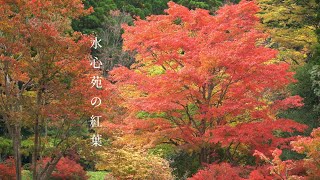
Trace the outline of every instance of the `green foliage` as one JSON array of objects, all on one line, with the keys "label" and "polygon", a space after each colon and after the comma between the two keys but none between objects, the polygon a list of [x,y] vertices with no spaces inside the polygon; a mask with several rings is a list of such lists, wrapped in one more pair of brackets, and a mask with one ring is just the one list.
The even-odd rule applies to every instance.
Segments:
[{"label": "green foliage", "polygon": [[201,167],[201,165],[198,159],[199,158],[198,154],[194,153],[190,154],[186,152],[182,151],[181,151],[177,153],[170,158],[172,161],[170,164],[170,165],[174,170],[173,169],[173,174],[180,179],[184,179],[188,177],[190,177],[198,171]]},{"label": "green foliage", "polygon": [[163,158],[168,159],[173,156],[174,156],[175,152],[175,146],[174,146],[171,144],[160,144],[155,147],[149,150],[149,153],[152,154],[159,156]]},{"label": "green foliage", "polygon": [[[132,15],[134,16],[138,16],[143,19],[147,16],[153,14],[163,14],[163,10],[167,9],[167,4],[170,0],[118,0],[114,2],[117,4],[117,8],[122,11],[128,12]],[[173,1],[184,6],[189,8],[190,9],[194,9],[199,8],[206,9],[213,13],[221,6],[228,1],[220,0],[171,0]],[[230,3],[237,3],[241,0],[229,0]]]},{"label": "green foliage", "polygon": [[[134,15],[138,16],[143,19],[147,16],[153,14],[163,14],[163,10],[168,8],[167,7],[167,3],[170,1],[168,0],[118,0],[114,2],[117,4],[118,9],[128,12],[132,15]],[[222,6],[224,1],[222,0],[172,0],[177,3],[185,6],[191,9],[201,8],[204,9],[210,10],[211,12],[215,12],[218,8],[218,7]],[[236,3],[240,1],[238,0],[234,0],[230,2],[232,2]]]},{"label": "green foliage", "polygon": [[[119,10],[122,12],[130,13],[131,16],[138,16],[143,19],[147,16],[153,14],[163,14],[165,9],[167,9],[167,4],[170,0],[115,0],[83,0],[85,8],[93,7],[94,11],[93,13],[89,15],[76,20],[73,20],[72,25],[73,29],[88,34],[94,33],[97,34],[101,33],[105,29],[104,24],[108,23],[112,23],[113,17],[110,16],[110,11],[115,10]],[[219,7],[223,5],[224,0],[172,0],[177,3],[185,6],[191,9],[200,8],[206,9],[212,11],[210,12],[215,12]],[[234,3],[238,3],[240,0],[231,0],[230,2]]]},{"label": "green foliage", "polygon": [[156,113],[151,113],[143,111],[141,111],[137,113],[136,117],[140,119],[155,118],[161,117],[165,117],[165,113],[164,112]]},{"label": "green foliage", "polygon": [[[319,27],[314,31],[318,32],[318,40],[314,47],[310,60],[303,66],[299,67],[296,71],[295,77],[298,81],[298,82],[290,86],[290,90],[293,95],[298,95],[304,98],[304,106],[300,108],[288,110],[284,113],[284,117],[291,118],[297,121],[309,125],[310,129],[315,128],[320,126],[320,120],[319,122],[320,112],[319,104],[320,92],[320,71],[319,67],[320,63],[320,42],[319,44],[320,38]],[[314,21],[320,23],[320,10],[319,12],[320,6],[318,1],[316,8],[318,13]]]},{"label": "green foliage", "polygon": [[29,138],[30,139],[23,140],[21,143],[21,154],[25,156],[29,156],[31,155],[33,151],[34,145],[33,139]]},{"label": "green foliage", "polygon": [[[311,74],[310,78],[312,82],[312,86],[314,90],[314,94],[318,97],[320,97],[320,69],[319,65],[314,65],[310,71],[310,76]],[[316,104],[314,107],[316,111],[320,111],[320,104]]]},{"label": "green foliage", "polygon": [[122,11],[127,12],[134,16],[138,16],[142,18],[143,19],[147,16],[153,14],[162,14],[164,9],[168,8],[167,7],[167,2],[170,0],[118,0],[114,2],[117,4],[117,8]]},{"label": "green foliage", "polygon": [[108,172],[106,171],[88,171],[87,173],[89,176],[89,180],[100,180],[104,179],[104,178]]},{"label": "green foliage", "polygon": [[280,156],[282,160],[299,160],[305,158],[306,156],[302,154],[300,154],[290,149],[284,149],[282,152],[281,156]]},{"label": "green foliage", "polygon": [[[104,179],[105,175],[109,172],[105,171],[87,171],[88,177],[89,175],[89,180],[100,180]],[[22,180],[30,180],[32,179],[32,175],[30,171],[28,170],[22,170]]]},{"label": "green foliage", "polygon": [[108,21],[109,15],[110,10],[115,10],[116,8],[116,4],[112,1],[114,0],[86,0],[82,2],[84,2],[85,8],[89,8],[93,6],[94,12],[89,15],[76,20],[73,20],[72,25],[72,26],[75,31],[79,31],[84,33],[86,34],[97,33],[103,31],[102,27],[105,22]]},{"label": "green foliage", "polygon": [[282,117],[294,119],[295,121],[306,124],[310,127],[313,128],[318,126],[318,118],[320,114],[320,112],[315,110],[314,107],[318,102],[318,98],[314,92],[314,90],[312,87],[312,82],[310,72],[311,67],[312,69],[312,64],[307,64],[297,69],[295,77],[298,81],[297,83],[293,84],[289,87],[292,94],[301,96],[301,97],[305,99],[303,100],[304,106],[299,108],[294,109],[290,109],[286,111],[281,114]]},{"label": "green foliage", "polygon": [[0,155],[1,155],[0,157],[4,157],[2,156],[8,157],[9,154],[10,156],[13,152],[12,145],[12,141],[13,140],[9,139],[3,137],[0,137]]},{"label": "green foliage", "polygon": [[210,10],[211,12],[215,12],[219,7],[223,5],[223,0],[176,0],[177,3],[187,7],[190,9],[194,9],[199,8]]},{"label": "green foliage", "polygon": [[32,179],[32,175],[30,171],[28,170],[22,170],[22,180],[31,180]]}]

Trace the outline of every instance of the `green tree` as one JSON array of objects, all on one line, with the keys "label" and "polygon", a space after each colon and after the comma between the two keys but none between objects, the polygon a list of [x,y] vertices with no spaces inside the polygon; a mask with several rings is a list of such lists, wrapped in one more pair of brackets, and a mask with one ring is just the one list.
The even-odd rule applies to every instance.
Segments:
[{"label": "green tree", "polygon": [[286,117],[294,119],[299,122],[306,124],[311,128],[315,128],[320,126],[320,120],[319,122],[320,112],[319,104],[320,94],[320,67],[319,69],[320,61],[320,29],[319,25],[320,21],[320,0],[315,1],[316,5],[314,7],[315,11],[312,12],[312,17],[316,17],[313,20],[316,25],[313,33],[317,35],[318,40],[314,43],[314,47],[310,53],[310,58],[308,62],[304,65],[300,67],[296,70],[296,74],[295,76],[298,82],[290,86],[290,90],[293,95],[298,95],[304,98],[304,106],[298,109],[292,109],[287,111],[282,114]]},{"label": "green tree", "polygon": [[86,16],[82,17],[78,19],[74,19],[72,22],[72,26],[75,31],[79,31],[84,33],[87,34],[92,34],[92,33],[96,34],[103,31],[103,26],[108,20],[109,17],[110,19],[109,13],[111,10],[115,10],[116,8],[116,4],[112,1],[114,0],[85,0],[83,2],[86,9],[92,7],[94,11],[94,12]]},{"label": "green tree", "polygon": [[167,2],[169,2],[169,0],[116,0],[115,2],[117,6],[117,8],[121,11],[127,12],[131,14],[133,16],[138,16],[143,19],[147,16],[151,14],[163,14],[163,10],[167,8]]},{"label": "green tree", "polygon": [[[143,19],[147,16],[153,14],[163,14],[165,9],[168,9],[167,4],[170,0],[84,0],[83,2],[86,8],[93,7],[94,12],[89,15],[73,20],[72,25],[73,29],[87,34],[94,33],[101,33],[104,29],[105,23],[113,23],[112,16],[110,13],[110,11],[118,10],[124,13],[129,13],[132,17],[137,16]],[[238,3],[240,0],[172,0],[177,3],[185,6],[191,9],[200,8],[209,10],[213,13],[221,6],[226,3]]]},{"label": "green tree", "polygon": [[241,1],[239,0],[174,0],[174,2],[178,2],[177,3],[185,6],[189,8],[189,9],[193,9],[200,8],[208,10],[212,13],[215,13],[216,10],[219,10],[217,9],[225,4],[235,3],[239,3]]}]

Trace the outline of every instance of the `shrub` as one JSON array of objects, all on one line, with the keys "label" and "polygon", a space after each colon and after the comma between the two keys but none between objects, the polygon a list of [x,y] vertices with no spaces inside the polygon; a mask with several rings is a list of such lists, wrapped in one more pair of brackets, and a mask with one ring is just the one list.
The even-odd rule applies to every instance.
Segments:
[{"label": "shrub", "polygon": [[222,163],[220,164],[213,164],[209,165],[206,169],[198,171],[192,178],[188,178],[188,180],[205,180],[209,179],[222,180],[238,180],[242,179],[239,175],[240,171],[239,169],[231,166],[230,164],[226,163]]},{"label": "shrub", "polygon": [[[60,180],[67,180],[71,179],[76,180],[87,180],[88,178],[88,177],[82,166],[75,161],[65,157],[62,157],[58,163],[54,171],[51,176],[53,179]],[[40,164],[44,166],[49,162],[50,158],[44,158],[42,163]]]},{"label": "shrub", "polygon": [[114,176],[116,178],[123,179],[128,179],[132,180],[137,179],[142,179],[165,180],[170,180],[174,179],[172,175],[172,170],[169,166],[169,162],[162,158],[152,154],[148,154],[146,150],[132,147],[125,146],[120,148],[106,148],[105,151],[99,152],[100,156],[101,156],[101,160],[96,166],[98,170],[111,170],[112,174],[108,174],[108,177]]},{"label": "shrub", "polygon": [[0,179],[3,180],[15,180],[16,178],[15,174],[16,168],[15,169],[14,159],[12,158],[7,159],[5,162],[4,162],[0,164]]},{"label": "shrub", "polygon": [[320,178],[320,165],[319,161],[320,157],[320,127],[318,128],[313,130],[310,136],[311,137],[299,137],[297,141],[290,142],[293,147],[293,150],[299,153],[307,155],[306,156],[306,158],[302,161],[304,161],[304,165],[303,165],[307,170],[308,178],[313,179],[318,179],[319,176]]}]

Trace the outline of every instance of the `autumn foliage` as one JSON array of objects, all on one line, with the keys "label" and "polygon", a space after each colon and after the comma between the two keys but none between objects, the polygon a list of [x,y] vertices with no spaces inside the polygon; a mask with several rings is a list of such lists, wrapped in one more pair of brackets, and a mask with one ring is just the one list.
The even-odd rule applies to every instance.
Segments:
[{"label": "autumn foliage", "polygon": [[98,153],[101,159],[99,163],[97,163],[96,168],[99,170],[111,170],[110,175],[111,175],[120,179],[137,180],[143,179],[164,180],[173,180],[174,178],[172,175],[172,170],[169,165],[168,161],[162,158],[152,154],[148,154],[146,150],[142,148],[136,148],[128,146],[121,147],[117,146],[115,147],[107,148],[102,151]]},{"label": "autumn foliage", "polygon": [[231,167],[231,165],[227,163],[223,163],[219,164],[215,164],[209,165],[206,169],[198,171],[192,178],[188,178],[188,180],[203,180],[207,179],[224,180],[239,180],[242,178],[239,176],[240,170],[240,168],[237,168]]},{"label": "autumn foliage", "polygon": [[[68,139],[78,135],[70,132],[77,128],[87,128],[85,122],[98,108],[93,109],[90,101],[95,95],[103,98],[108,95],[108,82],[104,82],[104,89],[91,88],[92,76],[100,74],[97,72],[93,73],[93,69],[90,65],[90,47],[92,43],[93,37],[73,31],[71,25],[71,19],[76,19],[92,12],[91,8],[85,9],[82,0],[47,1],[43,0],[22,1],[18,0],[1,0],[0,17],[0,56],[1,76],[0,80],[2,97],[0,112],[4,119],[9,132],[14,141],[16,166],[21,166],[21,161],[19,151],[21,136],[20,132],[22,126],[32,131],[33,139],[32,162],[33,166],[37,167],[37,162],[44,150],[57,162],[68,148],[72,148],[77,145],[79,141],[69,144]],[[45,168],[43,172],[37,172],[37,168],[33,168],[33,179],[48,179],[56,163],[49,163],[49,168]],[[47,133],[41,133],[49,129],[53,131],[55,140],[54,144],[49,144]],[[107,101],[103,101],[102,108]],[[19,174],[19,168],[16,173]]]},{"label": "autumn foliage", "polygon": [[245,166],[241,167],[233,166],[227,163],[214,163],[209,165],[204,169],[197,172],[190,180],[218,179],[239,179],[260,180],[264,179],[269,180],[294,179],[292,180],[317,179],[319,176],[319,163],[316,157],[319,156],[319,151],[315,150],[319,145],[319,140],[315,139],[318,137],[319,129],[315,129],[312,133],[311,137],[301,137],[296,141],[291,142],[293,149],[299,153],[304,153],[308,156],[306,158],[299,160],[282,160],[281,156],[282,154],[282,150],[278,149],[271,151],[272,156],[271,158],[267,157],[264,153],[256,150],[253,155],[264,161],[259,163],[257,162],[256,166]]},{"label": "autumn foliage", "polygon": [[308,177],[313,178],[315,178],[320,177],[320,161],[319,163],[320,155],[320,150],[319,152],[320,146],[320,128],[318,128],[313,130],[310,137],[299,137],[298,140],[291,142],[291,144],[293,148],[293,150],[299,153],[307,155],[306,156],[306,157],[303,161],[303,166],[307,171]]},{"label": "autumn foliage", "polygon": [[16,171],[14,161],[12,158],[10,158],[6,160],[2,163],[0,163],[0,179],[7,180],[12,180],[16,179],[15,172]]},{"label": "autumn foliage", "polygon": [[318,160],[320,155],[319,150],[319,142],[320,132],[319,128],[313,130],[310,137],[300,137],[295,141],[291,142],[292,149],[298,153],[304,154],[307,156],[301,160],[284,160],[286,161],[281,160],[280,155],[282,154],[282,150],[276,148],[272,153],[273,158],[269,158],[259,151],[255,151],[254,155],[259,157],[267,163],[263,168],[259,168],[255,170],[250,173],[250,179],[262,179],[260,178],[269,179],[316,179],[320,176],[319,165],[320,165]]},{"label": "autumn foliage", "polygon": [[[320,129],[314,129],[309,138],[300,136],[308,127],[292,120],[288,109],[303,107],[303,97],[291,95],[287,88],[289,84],[296,82],[292,68],[286,61],[301,64],[302,60],[312,58],[311,48],[316,44],[316,11],[319,3],[314,0],[307,3],[290,1],[273,3],[269,0],[242,0],[236,5],[230,1],[214,0],[226,4],[215,12],[202,9],[191,10],[170,0],[164,14],[147,16],[144,20],[138,17],[131,23],[132,18],[128,13],[121,17],[116,7],[117,3],[98,2],[94,0],[0,0],[0,125],[1,135],[12,138],[14,160],[11,158],[0,164],[0,179],[21,179],[21,167],[29,160],[33,179],[88,179],[86,172],[72,157],[65,157],[71,149],[75,154],[85,158],[87,168],[108,171],[106,179],[172,179],[177,178],[195,180],[215,179],[219,180],[244,179],[258,180],[267,179],[317,179],[320,175]],[[92,3],[96,11],[95,15],[87,18],[93,21],[85,25],[77,24],[81,30],[97,22],[106,29],[100,35],[104,49],[90,51],[94,36],[74,31],[72,21],[92,13]],[[103,134],[102,147],[81,146],[90,142],[92,133]],[[313,68],[309,85],[313,84],[313,97],[317,97],[317,68]],[[101,116],[100,127],[89,127],[90,116]],[[184,0],[179,2],[204,7],[205,1]],[[101,98],[102,104],[95,108],[90,101],[95,97]],[[98,56],[103,66],[95,69],[91,66]],[[127,3],[153,7],[147,2],[129,1]],[[318,109],[314,107],[317,117],[312,117],[314,126],[318,126]],[[28,155],[24,155],[23,141],[28,141]],[[94,79],[100,79],[102,87],[94,87]],[[116,62],[125,63],[126,67],[116,66]],[[125,25],[120,28],[120,22],[131,22]],[[287,16],[287,11],[294,12],[292,16]],[[318,98],[308,106],[317,104]],[[114,9],[109,17],[106,12]],[[123,43],[123,51],[119,48]],[[307,18],[300,17],[309,14]]]},{"label": "autumn foliage", "polygon": [[[140,131],[151,132],[153,137],[162,137],[163,141],[169,141],[186,148],[190,148],[200,152],[200,158],[202,162],[209,162],[212,151],[217,145],[236,147],[240,144],[244,144],[250,148],[252,154],[254,149],[264,149],[266,153],[280,145],[288,144],[291,138],[281,138],[275,135],[275,131],[285,132],[303,131],[306,127],[289,120],[280,119],[276,117],[278,110],[294,107],[302,105],[300,96],[287,97],[284,93],[277,99],[271,94],[276,91],[281,92],[289,83],[294,82],[293,73],[288,71],[288,65],[284,63],[275,63],[270,60],[276,57],[277,51],[263,46],[263,42],[267,35],[255,29],[259,21],[255,14],[259,9],[253,1],[242,1],[236,5],[227,5],[217,11],[215,16],[210,15],[208,11],[201,9],[191,10],[172,2],[168,3],[169,7],[166,11],[167,15],[153,15],[144,20],[139,19],[134,22],[134,26],[124,26],[124,50],[137,51],[136,62],[130,69],[123,67],[116,68],[111,72],[112,80],[117,82],[117,86],[123,90],[130,116],[124,120],[125,126],[124,130],[130,132]],[[140,112],[145,112],[151,115],[141,119],[136,116]]]},{"label": "autumn foliage", "polygon": [[[51,178],[56,179],[79,179],[84,180],[88,179],[88,177],[82,166],[75,161],[66,157],[62,157],[56,166],[56,167],[51,176]],[[50,160],[50,158],[44,158],[42,162],[41,161],[41,166],[46,165]]]}]

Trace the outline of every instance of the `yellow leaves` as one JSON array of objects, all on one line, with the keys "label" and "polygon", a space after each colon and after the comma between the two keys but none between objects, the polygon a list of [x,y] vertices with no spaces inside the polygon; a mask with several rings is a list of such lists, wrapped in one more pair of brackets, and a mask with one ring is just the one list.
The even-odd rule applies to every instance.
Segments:
[{"label": "yellow leaves", "polygon": [[311,0],[312,1],[296,3],[296,1],[290,0],[281,1],[267,0],[258,0],[259,5],[261,10],[258,16],[263,24],[264,28],[271,36],[271,42],[269,42],[269,46],[279,50],[278,60],[287,62],[294,66],[299,65],[303,65],[312,49],[312,48],[317,42],[315,31],[315,23],[312,21],[316,14],[315,9],[315,1]]},{"label": "yellow leaves", "polygon": [[164,72],[165,74],[165,71],[162,67],[158,65],[154,65],[154,66],[149,67],[148,71],[149,71],[150,76],[154,76],[163,74]]},{"label": "yellow leaves", "polygon": [[320,158],[320,151],[319,153],[320,145],[320,128],[316,129],[314,129],[311,134],[311,137],[301,137],[296,141],[292,141],[291,144],[293,147],[293,149],[299,153],[304,153],[309,157],[307,158],[316,159]]},{"label": "yellow leaves", "polygon": [[119,88],[120,91],[122,96],[128,98],[136,98],[141,96],[142,92],[137,89],[134,85],[126,84],[128,85],[124,85],[120,87]]},{"label": "yellow leaves", "polygon": [[1,29],[0,27],[1,31],[6,32],[8,30],[12,29],[13,27],[14,26],[7,21],[0,21],[0,25]]},{"label": "yellow leaves", "polygon": [[296,141],[292,141],[291,144],[293,148],[293,150],[299,153],[307,155],[305,159],[303,159],[304,163],[304,165],[307,169],[307,173],[308,173],[310,179],[312,179],[316,177],[319,177],[320,171],[319,167],[320,151],[319,152],[320,146],[320,128],[313,129],[313,130],[311,134],[311,137],[299,137]]},{"label": "yellow leaves", "polygon": [[[287,20],[288,17],[282,15],[290,12],[288,10],[286,7],[281,6],[277,8],[276,11],[271,12],[273,13],[268,13],[262,14],[265,16],[261,16],[262,18],[262,22],[265,23],[271,22],[275,20],[275,19],[280,20]],[[272,7],[270,6],[266,7],[268,8]]]},{"label": "yellow leaves", "polygon": [[108,147],[98,153],[101,159],[102,160],[97,163],[96,168],[99,170],[111,170],[113,176],[122,179],[143,179],[166,180],[170,180],[174,178],[171,174],[172,171],[167,161],[157,156],[146,153],[148,152],[144,149],[134,148],[129,146],[125,146],[121,148]]},{"label": "yellow leaves", "polygon": [[148,136],[145,132],[143,135],[139,135],[129,134],[125,135],[120,138],[119,138],[112,143],[116,146],[125,146],[125,145],[134,147],[145,148],[149,148],[154,146],[154,142],[156,141],[156,137],[150,135]]},{"label": "yellow leaves", "polygon": [[306,60],[307,55],[311,50],[314,45],[317,41],[316,35],[314,31],[314,28],[310,27],[302,27],[304,28],[296,29],[297,30],[291,29],[287,29],[275,28],[269,31],[272,37],[272,40],[277,44],[279,51],[278,59],[284,61],[288,62],[293,65],[297,64],[301,65],[304,64],[305,58]]},{"label": "yellow leaves", "polygon": [[148,153],[148,148],[153,147],[153,143],[157,138],[153,136],[149,136],[144,133],[143,135],[139,135],[129,134],[119,137],[113,141],[111,146],[103,147],[97,154],[100,160],[96,164],[96,168],[99,170],[104,170],[111,171],[112,176],[122,179],[139,179],[170,180],[174,178],[171,174],[172,170],[169,166],[169,162],[157,155]]},{"label": "yellow leaves", "polygon": [[238,125],[239,124],[248,122],[252,121],[251,117],[248,111],[246,112],[241,115],[235,117],[231,115],[226,115],[225,118],[227,122],[228,122],[231,127],[234,127]]},{"label": "yellow leaves", "polygon": [[197,36],[197,32],[193,30],[191,31],[189,31],[189,36],[192,37],[196,37]]},{"label": "yellow leaves", "polygon": [[24,91],[23,93],[23,97],[24,96],[35,98],[37,95],[36,91]]},{"label": "yellow leaves", "polygon": [[316,43],[317,40],[315,32],[315,28],[311,26],[307,26],[297,29],[287,29],[275,28],[268,31],[274,35],[273,39],[281,44],[288,45],[289,48],[293,48],[298,46],[302,46],[302,47],[307,45]]}]

